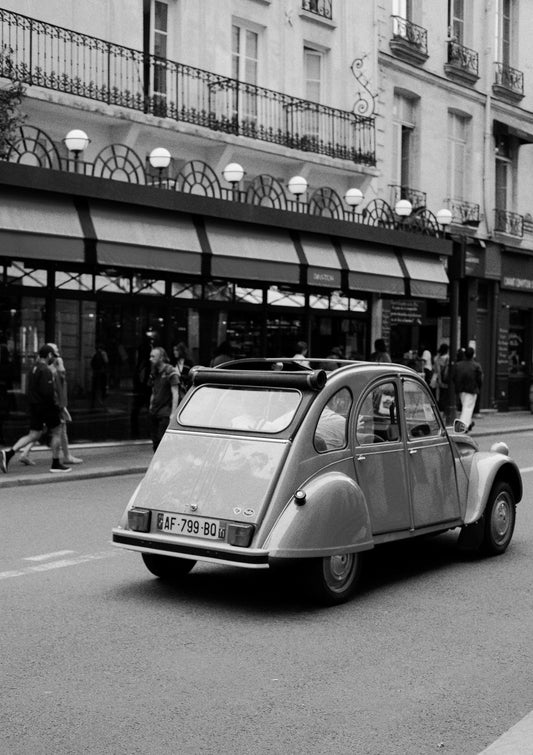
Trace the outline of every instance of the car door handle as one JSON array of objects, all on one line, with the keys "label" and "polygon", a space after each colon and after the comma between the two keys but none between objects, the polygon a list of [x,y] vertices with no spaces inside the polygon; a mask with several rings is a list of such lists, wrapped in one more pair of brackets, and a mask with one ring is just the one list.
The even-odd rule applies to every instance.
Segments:
[{"label": "car door handle", "polygon": [[357,461],[361,461],[366,460],[366,456],[364,455],[358,455],[357,457]]},{"label": "car door handle", "polygon": [[417,454],[418,450],[416,449],[409,449],[409,454],[412,455]]}]

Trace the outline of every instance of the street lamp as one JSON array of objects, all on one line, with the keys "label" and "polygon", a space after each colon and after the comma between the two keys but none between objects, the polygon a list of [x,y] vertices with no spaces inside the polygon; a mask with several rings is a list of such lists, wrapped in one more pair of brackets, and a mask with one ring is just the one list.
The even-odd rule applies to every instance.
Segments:
[{"label": "street lamp", "polygon": [[[455,419],[456,415],[456,397],[453,376],[454,368],[458,346],[459,294],[459,280],[457,266],[457,253],[454,245],[452,252],[451,264],[448,265],[448,269],[450,284],[450,339],[449,354],[448,387],[448,396],[447,421],[452,424]],[[438,224],[442,227],[444,237],[447,237],[447,229],[450,225],[452,221],[452,214],[450,210],[446,208],[442,208],[437,212],[436,216]]]},{"label": "street lamp", "polygon": [[240,164],[236,163],[231,163],[226,166],[222,172],[222,174],[225,180],[232,185],[232,193],[233,199],[238,199],[238,195],[237,184],[241,181],[243,177],[245,172],[243,168]]},{"label": "street lamp", "polygon": [[85,150],[90,142],[90,139],[84,131],[79,129],[75,129],[68,132],[63,141],[68,151],[72,153],[74,157],[75,172],[78,172],[78,162],[80,154]]},{"label": "street lamp", "polygon": [[355,187],[347,190],[344,196],[344,199],[347,205],[352,208],[352,219],[355,220],[355,214],[356,208],[360,205],[363,200],[363,194],[361,190]]},{"label": "street lamp", "polygon": [[165,148],[159,147],[153,149],[150,153],[148,159],[151,167],[158,170],[159,185],[161,188],[163,170],[169,167],[171,160],[171,153]]},{"label": "street lamp", "polygon": [[297,207],[299,207],[299,201],[301,196],[306,192],[308,187],[308,183],[306,179],[302,176],[294,176],[289,180],[288,184],[288,188],[291,193],[296,197]]}]

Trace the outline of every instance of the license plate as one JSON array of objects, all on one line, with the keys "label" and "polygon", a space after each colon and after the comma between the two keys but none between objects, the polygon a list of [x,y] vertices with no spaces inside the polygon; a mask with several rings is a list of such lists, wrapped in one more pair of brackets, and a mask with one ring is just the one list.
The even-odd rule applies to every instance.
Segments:
[{"label": "license plate", "polygon": [[199,517],[192,517],[175,514],[171,514],[159,512],[157,515],[157,530],[172,534],[216,540],[220,540],[225,538],[226,530],[226,523],[218,520]]}]

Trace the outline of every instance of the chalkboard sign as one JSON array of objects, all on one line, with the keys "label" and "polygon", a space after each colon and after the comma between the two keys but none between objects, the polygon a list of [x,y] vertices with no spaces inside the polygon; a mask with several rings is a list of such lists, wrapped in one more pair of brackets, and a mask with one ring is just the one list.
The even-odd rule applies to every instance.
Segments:
[{"label": "chalkboard sign", "polygon": [[500,326],[498,330],[497,349],[497,373],[508,373],[509,346],[509,328]]}]

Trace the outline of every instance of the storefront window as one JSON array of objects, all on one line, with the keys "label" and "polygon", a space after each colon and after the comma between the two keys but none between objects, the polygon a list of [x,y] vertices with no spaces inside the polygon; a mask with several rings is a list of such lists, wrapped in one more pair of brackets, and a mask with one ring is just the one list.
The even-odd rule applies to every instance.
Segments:
[{"label": "storefront window", "polygon": [[286,288],[279,288],[276,286],[271,286],[267,292],[267,300],[269,305],[274,306],[297,307],[305,307],[305,294]]},{"label": "storefront window", "polygon": [[152,279],[141,275],[135,276],[132,277],[132,293],[137,294],[161,296],[165,295],[165,280]]},{"label": "storefront window", "polygon": [[7,268],[7,282],[13,284],[29,287],[45,287],[47,284],[47,271],[42,269],[32,269],[27,267],[21,262],[15,262]]},{"label": "storefront window", "polygon": [[93,274],[82,274],[57,271],[55,274],[55,285],[56,289],[92,292],[93,287]]},{"label": "storefront window", "polygon": [[240,287],[236,284],[234,293],[236,302],[244,302],[252,304],[262,304],[263,300],[263,289],[255,289]]},{"label": "storefront window", "polygon": [[329,309],[330,305],[330,299],[329,295],[317,295],[311,294],[309,297],[309,304],[311,308],[316,309]]},{"label": "storefront window", "polygon": [[173,281],[171,285],[171,294],[173,298],[192,299],[202,299],[202,284],[177,282]]},{"label": "storefront window", "polygon": [[128,294],[131,292],[131,280],[129,277],[117,276],[111,276],[103,274],[94,275],[94,284],[95,292],[117,293]]},{"label": "storefront window", "polygon": [[205,299],[212,301],[233,301],[233,284],[226,283],[209,282],[205,284],[204,291]]}]

